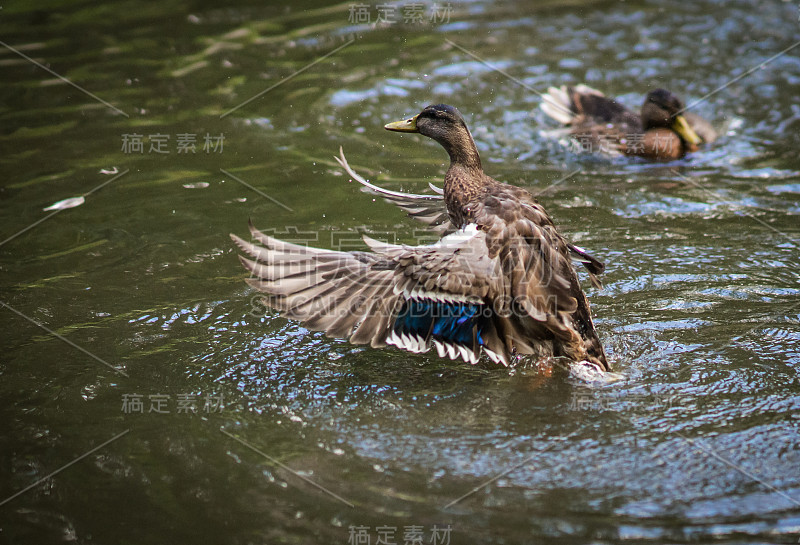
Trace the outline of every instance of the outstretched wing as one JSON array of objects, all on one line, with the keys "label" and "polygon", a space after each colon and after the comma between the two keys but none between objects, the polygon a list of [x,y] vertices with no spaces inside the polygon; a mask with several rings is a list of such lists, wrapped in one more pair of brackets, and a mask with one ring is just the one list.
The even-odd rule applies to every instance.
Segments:
[{"label": "outstretched wing", "polygon": [[342,148],[340,146],[340,156],[335,158],[338,162],[354,180],[362,185],[361,191],[381,197],[404,210],[409,216],[430,226],[433,231],[440,235],[448,234],[456,230],[450,221],[444,200],[443,191],[432,184],[428,184],[436,194],[412,194],[388,190],[370,183],[352,169],[345,158]]},{"label": "outstretched wing", "polygon": [[258,244],[248,242],[232,234],[231,238],[239,248],[254,259],[239,258],[251,275],[247,280],[249,285],[268,296],[265,303],[278,310],[285,316],[303,322],[308,329],[325,331],[330,336],[349,339],[355,344],[369,343],[374,347],[385,347],[385,338],[397,299],[393,292],[394,283],[394,265],[377,255],[361,252],[340,252],[287,243],[263,234],[249,223],[251,236]]},{"label": "outstretched wing", "polygon": [[434,346],[440,356],[476,363],[483,349],[495,361],[508,365],[511,352],[494,331],[488,303],[502,290],[497,260],[489,259],[484,234],[473,226],[450,235],[433,245],[414,247],[384,243],[365,237],[365,241],[374,253],[332,251],[290,244],[265,235],[250,224],[251,235],[258,245],[230,235],[238,247],[253,259],[241,257],[241,263],[253,274],[247,281],[251,286],[267,295],[264,302],[280,311],[284,316],[301,321],[309,329],[322,331],[331,336],[349,339],[353,344],[370,343],[374,348],[389,344],[415,352],[425,352]]}]

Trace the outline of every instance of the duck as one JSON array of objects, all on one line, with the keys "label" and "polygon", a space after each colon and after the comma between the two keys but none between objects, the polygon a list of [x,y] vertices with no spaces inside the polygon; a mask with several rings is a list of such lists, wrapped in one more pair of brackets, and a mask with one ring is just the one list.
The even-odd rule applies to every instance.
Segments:
[{"label": "duck", "polygon": [[[701,144],[709,144],[717,139],[717,133],[709,122],[694,113],[687,112],[683,102],[670,91],[659,88],[648,92],[638,114],[621,105],[616,99],[604,96],[600,91],[582,84],[575,86],[550,87],[544,95],[540,106],[544,113],[566,127],[579,151],[597,152],[614,156],[634,156],[656,161],[669,161],[683,158],[687,153],[699,151]],[[560,136],[564,133],[556,130],[555,134]]]},{"label": "duck", "polygon": [[433,194],[414,194],[392,191],[369,183],[349,165],[341,147],[336,160],[364,191],[384,197],[441,236],[435,244],[415,246],[382,242],[363,235],[367,251],[338,251],[289,243],[261,233],[250,221],[250,242],[231,233],[232,240],[244,254],[239,259],[251,276],[245,282],[263,294],[265,304],[312,330],[375,348],[391,346],[418,354],[435,349],[439,357],[475,364],[485,355],[494,363],[508,366],[529,357],[539,362],[568,360],[604,373],[611,368],[596,330],[587,298],[581,286],[575,264],[582,264],[593,278],[604,271],[604,264],[563,237],[544,208],[527,189],[494,180],[483,171],[480,155],[464,118],[456,108],[442,103],[425,107],[418,115],[384,125],[388,131],[419,134],[439,142],[451,159],[441,189],[430,183]]}]

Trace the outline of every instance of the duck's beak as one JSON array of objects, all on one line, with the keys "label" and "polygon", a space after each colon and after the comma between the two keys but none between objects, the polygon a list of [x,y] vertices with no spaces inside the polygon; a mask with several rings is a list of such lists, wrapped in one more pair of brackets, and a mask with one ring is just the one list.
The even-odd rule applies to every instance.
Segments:
[{"label": "duck's beak", "polygon": [[385,129],[392,131],[401,132],[419,132],[417,125],[417,121],[418,115],[406,120],[396,121],[385,125]]},{"label": "duck's beak", "polygon": [[685,117],[681,115],[677,115],[674,120],[671,127],[685,142],[691,145],[699,145],[702,141],[702,140],[691,127]]}]

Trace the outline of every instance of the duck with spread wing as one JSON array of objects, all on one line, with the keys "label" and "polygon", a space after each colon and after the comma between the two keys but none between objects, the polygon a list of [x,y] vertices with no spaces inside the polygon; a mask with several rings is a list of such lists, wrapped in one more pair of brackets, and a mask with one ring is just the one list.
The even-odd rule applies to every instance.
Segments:
[{"label": "duck with spread wing", "polygon": [[363,190],[382,196],[444,236],[434,245],[413,246],[389,244],[363,237],[370,251],[341,252],[287,243],[261,233],[251,225],[252,243],[232,234],[231,238],[248,257],[239,258],[251,276],[246,282],[266,295],[267,304],[312,330],[324,331],[327,335],[378,348],[388,345],[419,353],[435,348],[440,356],[476,363],[483,353],[495,362],[508,365],[521,355],[541,359],[560,356],[607,372],[610,367],[593,323],[589,303],[580,285],[573,260],[583,264],[595,284],[605,265],[561,236],[547,212],[527,190],[497,181],[484,173],[478,151],[461,114],[452,105],[430,105],[416,116],[386,125],[386,130],[426,135],[442,145],[451,158],[442,189],[424,196],[390,191],[368,183],[350,167],[341,151],[337,160]]}]

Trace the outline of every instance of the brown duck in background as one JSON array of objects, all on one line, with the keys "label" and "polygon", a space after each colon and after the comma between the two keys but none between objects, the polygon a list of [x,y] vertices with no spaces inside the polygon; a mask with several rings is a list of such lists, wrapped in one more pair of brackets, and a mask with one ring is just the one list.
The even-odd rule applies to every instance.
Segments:
[{"label": "brown duck in background", "polygon": [[369,343],[374,347],[392,345],[414,352],[425,352],[435,347],[440,356],[475,363],[483,352],[494,361],[508,365],[519,354],[541,359],[559,355],[606,372],[610,367],[592,321],[589,304],[580,285],[571,259],[580,260],[592,275],[603,272],[603,264],[568,242],[558,231],[544,208],[524,189],[496,181],[484,173],[477,148],[460,113],[453,106],[433,104],[412,118],[386,125],[385,129],[401,132],[417,132],[438,141],[451,156],[443,190],[431,195],[414,195],[386,190],[369,183],[351,169],[342,153],[338,161],[366,191],[380,195],[447,236],[430,246],[393,245],[363,237],[372,252],[344,252],[293,245],[265,235],[251,226],[251,234],[260,246],[231,235],[236,245],[255,260],[240,258],[252,275],[246,282],[269,296],[266,303],[308,327],[356,343]]},{"label": "brown duck in background", "polygon": [[541,108],[547,115],[568,127],[568,132],[584,150],[615,155],[637,156],[653,160],[672,160],[682,158],[686,153],[697,151],[700,145],[711,143],[718,137],[710,123],[695,114],[685,111],[684,105],[675,95],[664,89],[657,89],[647,93],[639,115],[631,111],[612,98],[606,97],[600,92],[585,85],[573,87],[550,88],[543,98]]}]

